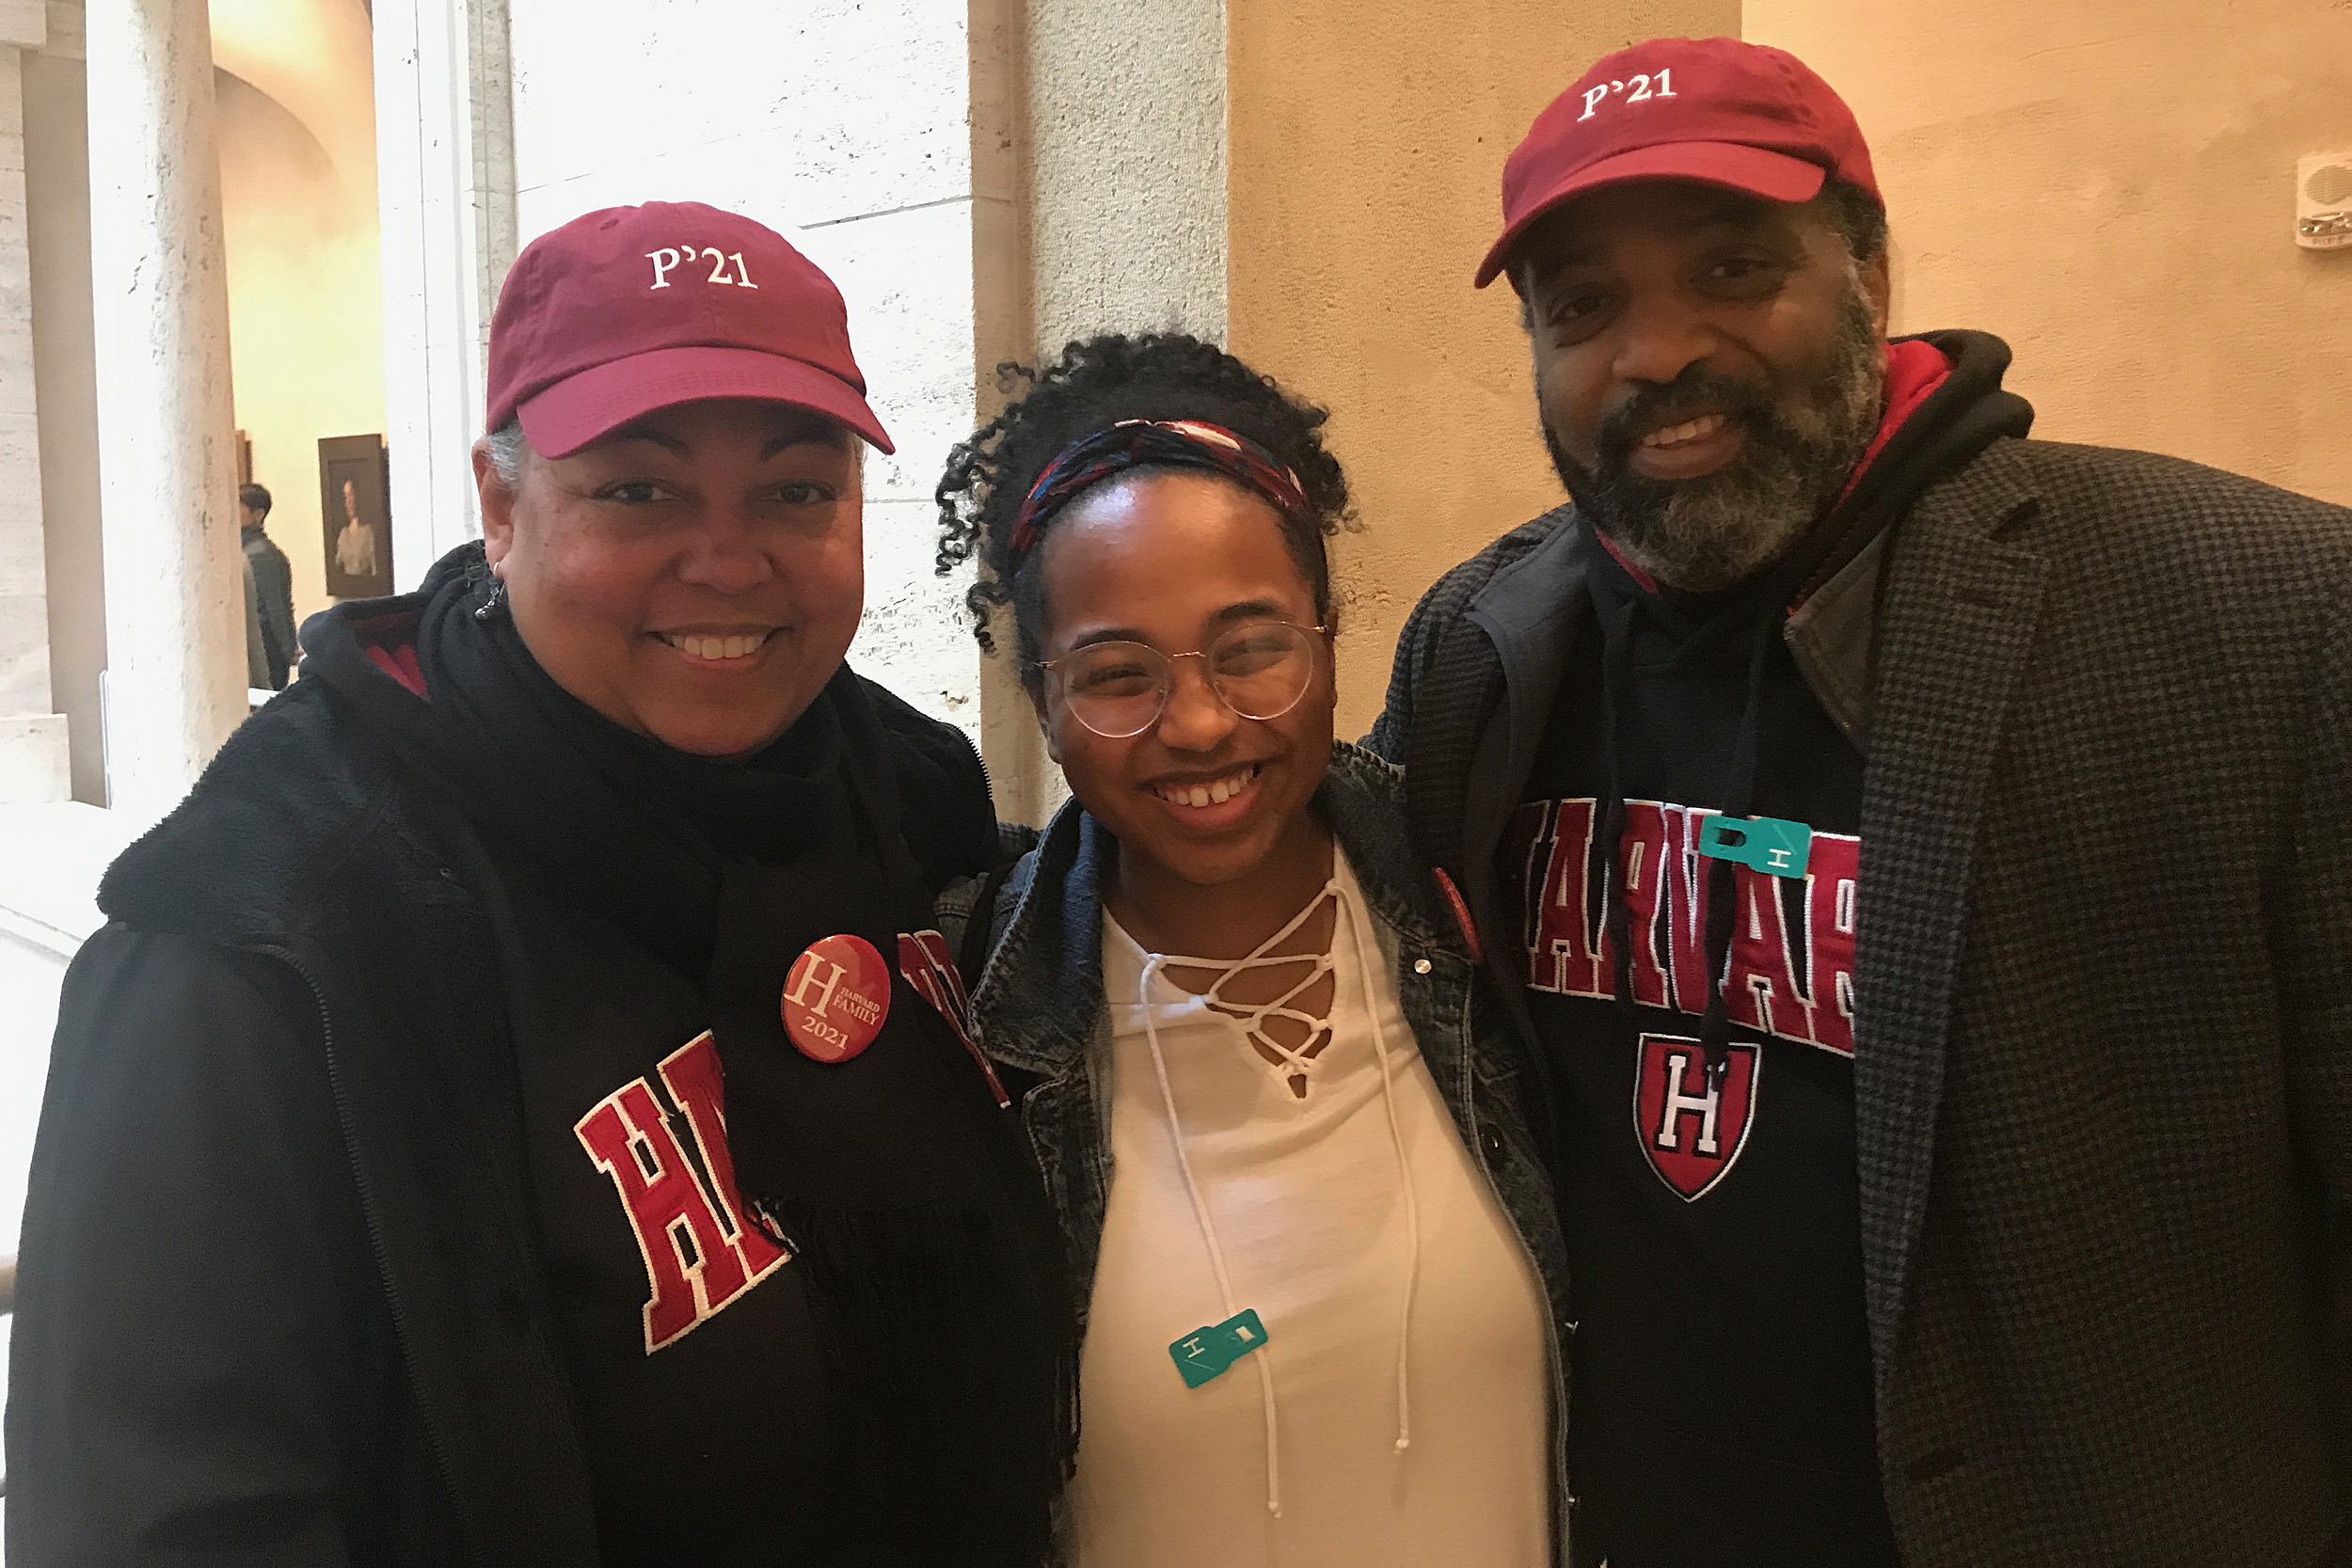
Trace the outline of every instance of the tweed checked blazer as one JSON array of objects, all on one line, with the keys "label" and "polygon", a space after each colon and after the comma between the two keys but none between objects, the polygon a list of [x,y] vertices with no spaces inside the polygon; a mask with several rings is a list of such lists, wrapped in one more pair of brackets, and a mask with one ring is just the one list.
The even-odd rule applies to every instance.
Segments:
[{"label": "tweed checked blazer", "polygon": [[[2180,460],[2006,438],[1924,491],[1906,515],[1790,620],[1786,635],[1811,685],[1866,752],[1853,1056],[1863,1242],[1883,1482],[1905,1560],[1916,1568],[2038,1563],[2302,1568],[2322,1560],[2352,1504],[2352,513]],[[1408,621],[1372,748],[1405,763],[1416,846],[1465,890],[1502,1006],[1529,1029],[1493,850],[1525,783],[1585,601],[1565,508],[1512,532],[1436,584]]]}]

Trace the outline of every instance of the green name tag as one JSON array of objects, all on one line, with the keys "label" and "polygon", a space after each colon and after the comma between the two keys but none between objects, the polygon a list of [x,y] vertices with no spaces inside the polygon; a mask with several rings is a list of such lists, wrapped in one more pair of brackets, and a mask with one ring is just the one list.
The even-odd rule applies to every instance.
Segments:
[{"label": "green name tag", "polygon": [[1718,815],[1702,818],[1698,847],[1701,854],[1743,863],[1759,872],[1788,878],[1802,878],[1805,873],[1813,831],[1805,824],[1773,817],[1732,818]]},{"label": "green name tag", "polygon": [[1243,1356],[1263,1347],[1268,1337],[1257,1311],[1248,1308],[1221,1323],[1203,1327],[1169,1344],[1169,1353],[1188,1387],[1197,1388],[1222,1374]]}]

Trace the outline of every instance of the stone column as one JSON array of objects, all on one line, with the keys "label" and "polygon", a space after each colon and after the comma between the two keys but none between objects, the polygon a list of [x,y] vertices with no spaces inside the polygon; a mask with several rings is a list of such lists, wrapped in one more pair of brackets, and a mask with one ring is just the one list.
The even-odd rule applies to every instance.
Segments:
[{"label": "stone column", "polygon": [[377,0],[373,7],[389,454],[395,588],[412,589],[440,554],[481,532],[469,453],[484,419],[487,332],[500,287],[517,249],[509,10],[507,0]]},{"label": "stone column", "polygon": [[[998,407],[992,369],[999,358],[1052,359],[1071,339],[1106,331],[1182,330],[1221,343],[1227,333],[1227,0],[1033,0],[1019,8],[1019,29],[1000,21],[1003,0],[973,0],[975,170],[1005,163],[998,179],[1018,206],[1017,216],[976,213],[976,240],[995,253],[977,264],[983,285],[1009,261],[1023,287],[1012,306],[982,313],[1001,328],[976,344],[986,413]],[[1008,654],[981,661],[982,741],[1003,817],[1041,824],[1068,795]],[[983,157],[984,146],[1002,146],[1001,159]],[[1009,617],[999,624],[1009,650]]]},{"label": "stone column", "polygon": [[24,55],[46,44],[45,10],[39,0],[8,0],[0,6],[0,803],[65,800],[70,794],[66,720],[52,710],[40,470],[35,397],[22,93]]},{"label": "stone column", "polygon": [[1029,202],[1031,322],[1038,353],[1052,356],[1072,338],[1105,331],[1181,330],[1221,343],[1228,329],[1228,23],[1226,0],[1034,0],[1026,13],[1025,171]]},{"label": "stone column", "polygon": [[244,604],[237,529],[229,323],[207,0],[89,0],[87,16],[92,255],[108,659],[104,693],[109,805],[143,816],[160,815],[182,797],[245,712]]}]

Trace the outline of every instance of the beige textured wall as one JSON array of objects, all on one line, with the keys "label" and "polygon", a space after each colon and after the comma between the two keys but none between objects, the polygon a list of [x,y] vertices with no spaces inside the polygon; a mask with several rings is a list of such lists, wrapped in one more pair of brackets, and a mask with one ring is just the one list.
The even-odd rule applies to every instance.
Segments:
[{"label": "beige textured wall", "polygon": [[2311,152],[2352,150],[2352,2],[2338,0],[1977,0],[1967,7],[1893,7],[1879,0],[1746,0],[1745,37],[1791,50],[1819,70],[1852,104],[1872,147],[1893,222],[1897,330],[1969,325],[2003,335],[2017,355],[2009,384],[2037,405],[2037,436],[2176,453],[2341,502],[2352,502],[2352,251],[2304,251],[2292,243],[2296,159]]},{"label": "beige textured wall", "polygon": [[1215,339],[1225,333],[1224,207],[1229,184],[1223,135],[1228,110],[1222,42],[1227,14],[1218,0],[1029,0],[1025,8],[1023,178],[1028,199],[1030,260],[1029,323],[1037,354],[1051,357],[1070,340],[1101,332],[1182,329]]},{"label": "beige textured wall", "polygon": [[1228,292],[1231,347],[1243,357],[1333,411],[1328,436],[1348,473],[1364,530],[1342,537],[1336,552],[1343,625],[1339,661],[1341,733],[1359,735],[1378,712],[1396,633],[1420,593],[1450,565],[1562,499],[1536,433],[1524,341],[1507,285],[1474,292],[1470,275],[1499,224],[1501,164],[1538,110],[1600,55],[1648,36],[1736,34],[1741,22],[1739,0],[1229,0],[1230,163]]},{"label": "beige textured wall", "polygon": [[33,338],[40,457],[53,702],[67,716],[73,799],[98,805],[106,800],[98,680],[107,659],[101,535],[86,77],[82,60],[37,54],[24,61],[24,103]]}]

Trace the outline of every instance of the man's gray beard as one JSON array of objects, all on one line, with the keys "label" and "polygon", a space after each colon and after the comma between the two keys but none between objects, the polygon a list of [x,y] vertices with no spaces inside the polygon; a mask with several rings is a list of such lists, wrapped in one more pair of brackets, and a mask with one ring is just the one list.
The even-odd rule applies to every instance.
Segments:
[{"label": "man's gray beard", "polygon": [[[1843,486],[1878,429],[1884,372],[1883,349],[1857,273],[1848,277],[1829,368],[1809,399],[1786,411],[1755,385],[1693,367],[1673,383],[1638,392],[1602,424],[1597,469],[1588,472],[1568,456],[1547,423],[1543,432],[1556,468],[1578,505],[1628,560],[1667,585],[1695,593],[1731,588],[1785,553],[1808,531]],[[1684,410],[1719,407],[1743,420],[1747,436],[1734,460],[1711,473],[1682,481],[1653,481],[1632,472],[1628,463],[1639,436]]]}]

